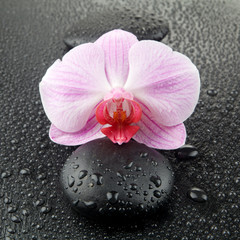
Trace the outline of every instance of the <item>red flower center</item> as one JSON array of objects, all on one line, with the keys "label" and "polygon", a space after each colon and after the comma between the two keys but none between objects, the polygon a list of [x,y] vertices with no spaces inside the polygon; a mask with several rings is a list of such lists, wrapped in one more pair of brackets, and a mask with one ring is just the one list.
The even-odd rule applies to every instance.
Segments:
[{"label": "red flower center", "polygon": [[101,130],[103,134],[104,134],[115,143],[121,144],[127,142],[135,135],[139,128],[138,126],[131,124],[137,123],[141,118],[142,110],[138,103],[132,100],[121,97],[116,98],[112,98],[102,102],[98,106],[96,112],[96,117],[99,123],[103,125],[108,124],[112,126],[106,127]]}]

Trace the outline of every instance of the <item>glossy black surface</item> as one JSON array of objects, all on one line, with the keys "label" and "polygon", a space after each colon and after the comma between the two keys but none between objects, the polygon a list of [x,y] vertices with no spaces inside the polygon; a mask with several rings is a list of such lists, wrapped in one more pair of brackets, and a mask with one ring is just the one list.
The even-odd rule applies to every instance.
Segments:
[{"label": "glossy black surface", "polygon": [[[76,1],[55,0],[49,1],[1,0],[0,8],[0,137],[0,239],[149,239],[239,239],[239,212],[240,178],[239,141],[240,113],[239,109],[240,95],[239,83],[240,75],[239,69],[240,61],[239,51],[240,43],[239,37],[240,5],[238,0],[205,0],[133,1],[129,0],[123,1],[112,0]],[[68,30],[91,12],[99,12],[106,9],[127,7],[141,13],[142,9],[154,13],[156,18],[163,19],[169,26],[170,31],[162,41],[174,49],[188,55],[201,71],[201,91],[200,100],[195,112],[185,123],[188,134],[187,143],[196,147],[200,155],[194,160],[180,161],[176,159],[174,150],[162,152],[170,161],[175,173],[175,182],[167,213],[155,216],[138,225],[130,221],[123,226],[103,226],[78,216],[64,200],[59,180],[63,164],[76,148],[60,146],[51,142],[48,136],[49,122],[43,110],[38,91],[38,84],[47,69],[57,58],[61,58],[66,51],[63,39]],[[199,187],[207,193],[207,201],[199,203],[189,198],[187,192],[193,187]]]},{"label": "glossy black surface", "polygon": [[157,151],[134,141],[121,145],[114,144],[107,138],[92,141],[78,148],[71,156],[64,165],[61,175],[61,185],[66,196],[72,205],[80,214],[95,220],[98,218],[113,218],[117,219],[124,216],[127,219],[135,217],[141,218],[145,215],[162,214],[157,210],[166,206],[166,202],[172,190],[174,178],[171,165],[167,159]]}]

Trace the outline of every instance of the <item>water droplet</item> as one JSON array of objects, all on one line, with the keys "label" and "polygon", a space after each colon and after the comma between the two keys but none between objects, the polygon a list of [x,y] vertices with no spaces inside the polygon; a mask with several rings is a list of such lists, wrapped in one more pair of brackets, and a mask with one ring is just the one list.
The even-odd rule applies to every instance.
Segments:
[{"label": "water droplet", "polygon": [[152,160],[152,162],[151,162],[153,166],[158,166],[158,163],[156,161]]},{"label": "water droplet", "polygon": [[207,200],[207,196],[204,190],[201,189],[196,187],[191,188],[188,192],[188,194],[187,194],[190,199],[196,202],[206,202]]},{"label": "water droplet", "polygon": [[234,90],[230,92],[230,95],[234,97],[237,97],[238,95],[238,91],[236,90]]},{"label": "water droplet", "polygon": [[77,165],[76,163],[74,166],[73,164],[73,169],[78,169],[79,167],[78,163]]},{"label": "water droplet", "polygon": [[81,170],[79,173],[78,177],[80,178],[78,179],[82,179],[87,176],[88,172],[87,170]]},{"label": "water droplet", "polygon": [[235,183],[238,184],[240,183],[240,177],[235,177],[234,180]]},{"label": "water droplet", "polygon": [[9,204],[13,201],[9,198],[7,197],[5,199],[4,197],[4,202],[5,204]]},{"label": "water droplet", "polygon": [[15,206],[10,206],[10,208],[9,206],[7,210],[8,212],[9,213],[13,213],[17,211],[17,207]]},{"label": "water droplet", "polygon": [[148,153],[146,152],[144,153],[140,153],[140,157],[142,158],[146,158],[148,155]]},{"label": "water droplet", "polygon": [[133,196],[134,195],[130,192],[127,192],[126,196],[127,194],[127,197],[132,198]]},{"label": "water droplet", "polygon": [[219,92],[215,89],[209,89],[208,91],[207,89],[207,94],[212,97],[217,95],[218,93]]},{"label": "water droplet", "polygon": [[183,146],[176,150],[176,156],[178,159],[185,160],[190,159],[194,159],[198,156],[198,152],[196,148],[197,147],[195,147],[191,145],[183,145]]},{"label": "water droplet", "polygon": [[137,166],[135,169],[137,171],[142,171],[142,167]]},{"label": "water droplet", "polygon": [[143,210],[145,208],[144,205],[145,204],[139,204],[139,208]]},{"label": "water droplet", "polygon": [[11,220],[15,223],[20,223],[20,218],[17,216],[15,215],[11,217]]},{"label": "water droplet", "polygon": [[97,183],[97,185],[102,185],[103,183],[103,176],[102,175],[98,173],[94,173],[91,177],[91,179]]},{"label": "water droplet", "polygon": [[7,178],[11,176],[11,173],[9,171],[5,171],[7,172],[3,172],[1,175],[1,178]]},{"label": "water droplet", "polygon": [[77,186],[81,186],[83,183],[84,182],[81,181],[77,182]]},{"label": "water droplet", "polygon": [[20,172],[21,175],[29,175],[30,174],[30,170],[26,168],[25,169],[21,169]]},{"label": "water droplet", "polygon": [[74,189],[73,187],[73,192],[75,192],[75,194],[78,190],[79,189],[75,187]]},{"label": "water droplet", "polygon": [[45,200],[41,199],[40,199],[36,201],[34,205],[37,206],[42,206],[45,202]]},{"label": "water droplet", "polygon": [[8,227],[7,230],[9,233],[14,234],[16,231],[10,227]]},{"label": "water droplet", "polygon": [[149,189],[153,189],[153,187],[150,183],[149,185]]},{"label": "water droplet", "polygon": [[144,196],[147,196],[148,194],[147,190],[146,192],[145,190],[143,193]]},{"label": "water droplet", "polygon": [[46,177],[46,173],[41,173],[43,174],[39,174],[37,178],[40,180],[45,180],[47,176]]},{"label": "water droplet", "polygon": [[153,194],[156,198],[160,198],[161,196],[161,192],[157,190],[156,189],[153,193]]},{"label": "water droplet", "polygon": [[113,204],[117,203],[118,199],[119,193],[115,191],[111,191],[107,193],[107,199],[109,202],[109,203]]},{"label": "water droplet", "polygon": [[29,216],[29,211],[25,209],[22,210],[22,215],[25,216]]},{"label": "water droplet", "polygon": [[231,104],[227,104],[226,107],[227,110],[229,111],[233,110],[234,106]]},{"label": "water droplet", "polygon": [[45,206],[41,208],[40,212],[46,214],[50,212],[52,208],[50,207],[52,206]]},{"label": "water droplet", "polygon": [[133,190],[137,190],[137,184],[132,183],[131,185],[130,183],[130,189]]},{"label": "water droplet", "polygon": [[160,187],[162,182],[161,181],[160,177],[158,176],[151,176],[150,179],[151,183],[152,181],[156,187]]},{"label": "water droplet", "polygon": [[124,181],[126,181],[126,178],[121,172],[117,172],[117,176],[119,177]]},{"label": "water droplet", "polygon": [[126,169],[130,169],[133,165],[133,162],[131,162],[127,165],[123,167]]},{"label": "water droplet", "polygon": [[83,201],[84,205],[88,208],[93,209],[97,207],[97,204],[93,201]]},{"label": "water droplet", "polygon": [[73,186],[75,182],[75,178],[73,176],[69,175],[68,178],[68,186],[71,187]]},{"label": "water droplet", "polygon": [[122,186],[123,182],[121,181],[117,181],[117,185]]}]

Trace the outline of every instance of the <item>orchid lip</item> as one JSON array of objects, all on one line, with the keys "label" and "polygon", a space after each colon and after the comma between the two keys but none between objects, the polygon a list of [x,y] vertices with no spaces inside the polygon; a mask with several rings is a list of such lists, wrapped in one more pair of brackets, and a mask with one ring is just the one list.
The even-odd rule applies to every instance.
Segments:
[{"label": "orchid lip", "polygon": [[[103,125],[108,124],[112,125],[109,127],[105,127],[101,129],[102,133],[112,140],[112,142],[117,143],[120,145],[129,141],[136,133],[139,129],[139,127],[133,124],[137,122],[141,119],[142,110],[138,103],[132,100],[124,98],[121,94],[121,90],[117,90],[116,92],[112,92],[113,97],[109,99],[104,101],[98,105],[96,112],[96,117],[99,123]],[[124,94],[130,96],[132,95]]]}]

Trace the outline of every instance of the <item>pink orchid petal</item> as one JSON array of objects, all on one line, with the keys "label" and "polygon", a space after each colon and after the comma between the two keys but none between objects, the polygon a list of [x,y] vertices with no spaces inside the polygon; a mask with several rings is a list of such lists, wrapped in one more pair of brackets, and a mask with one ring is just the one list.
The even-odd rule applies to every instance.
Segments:
[{"label": "pink orchid petal", "polygon": [[64,56],[62,61],[58,60],[48,69],[40,84],[40,93],[44,109],[49,119],[53,124],[55,126],[62,131],[67,132],[76,132],[82,129],[88,120],[91,113],[98,103],[104,98],[105,94],[111,90],[110,86],[106,78],[104,67],[104,54],[102,49],[92,43],[81,45],[73,49]]},{"label": "pink orchid petal", "polygon": [[55,127],[52,123],[49,133],[50,139],[54,142],[59,144],[71,146],[80,145],[93,140],[96,139],[101,138],[106,136],[101,132],[102,125],[99,124],[96,119],[95,115],[93,115],[87,122],[85,126],[79,131],[74,133],[70,133],[64,132]]},{"label": "pink orchid petal", "polygon": [[129,68],[128,56],[129,50],[134,43],[138,42],[136,36],[128,32],[121,30],[113,30],[101,36],[95,43],[99,46],[104,50],[105,58],[105,69],[107,77],[109,82],[113,88],[122,87],[125,83],[127,79]]},{"label": "pink orchid petal", "polygon": [[187,57],[180,53],[172,51],[171,48],[162,43],[154,41],[140,41],[132,46],[129,53],[129,61],[130,67],[128,79],[125,86],[124,85],[125,90],[132,92],[137,99],[138,99],[150,109],[157,123],[167,126],[174,126],[186,120],[193,112],[198,100],[200,88],[200,80],[198,71],[194,64]]},{"label": "pink orchid petal", "polygon": [[170,126],[164,126],[157,123],[153,115],[142,104],[140,104],[142,108],[142,117],[140,121],[136,124],[140,127],[138,131],[133,137],[135,140],[148,146],[153,148],[169,150],[170,149],[176,149],[184,145],[186,138],[186,132],[185,127],[183,123],[178,125],[169,127]]}]

